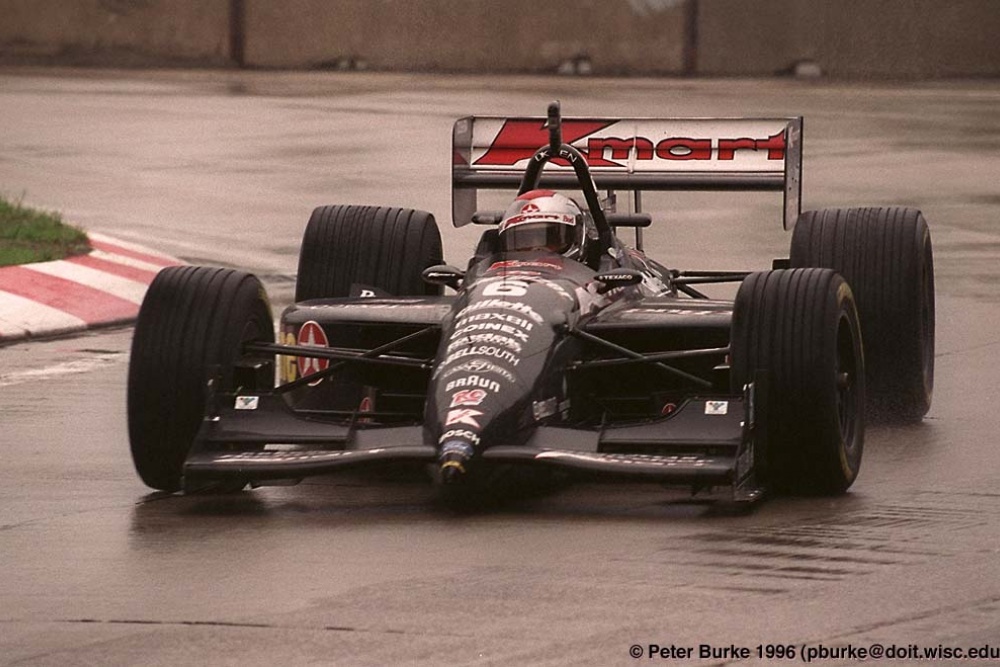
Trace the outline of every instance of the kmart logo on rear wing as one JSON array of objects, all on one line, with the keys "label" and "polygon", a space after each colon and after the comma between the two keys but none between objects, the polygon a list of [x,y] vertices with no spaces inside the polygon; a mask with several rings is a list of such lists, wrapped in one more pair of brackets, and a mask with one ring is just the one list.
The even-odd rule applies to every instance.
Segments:
[{"label": "kmart logo on rear wing", "polygon": [[[801,185],[802,117],[771,119],[654,119],[562,118],[562,140],[578,149],[585,156],[597,187],[602,190],[658,190],[779,191],[784,193],[784,228],[792,227],[800,212]],[[476,209],[478,189],[517,189],[526,166],[537,149],[549,143],[545,118],[468,117],[457,120],[453,129],[453,217],[456,227],[469,223]],[[540,185],[557,189],[578,187],[574,172],[566,161],[555,160],[544,171]]]}]

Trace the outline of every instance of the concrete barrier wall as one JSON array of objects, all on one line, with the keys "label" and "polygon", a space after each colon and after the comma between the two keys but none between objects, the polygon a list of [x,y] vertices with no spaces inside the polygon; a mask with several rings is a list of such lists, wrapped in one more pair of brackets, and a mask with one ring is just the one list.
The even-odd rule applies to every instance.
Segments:
[{"label": "concrete barrier wall", "polygon": [[216,64],[229,62],[229,0],[0,0],[0,54],[7,60],[83,63],[92,62],[115,64],[171,63],[188,61]]},{"label": "concrete barrier wall", "polygon": [[769,75],[802,60],[814,60],[827,75],[846,78],[1000,76],[1000,0],[844,0],[828,1],[774,0],[704,0],[699,5],[698,72],[702,74]]},{"label": "concrete barrier wall", "polygon": [[233,64],[240,61],[251,67],[360,67],[374,70],[468,72],[553,72],[562,68],[601,75],[634,74],[771,75],[806,59],[814,62],[828,75],[847,78],[1000,76],[1000,0],[617,0],[243,0],[0,0],[0,60],[133,65],[187,62],[206,65]]},{"label": "concrete barrier wall", "polygon": [[681,71],[686,0],[441,0],[287,0],[278,4],[269,0],[250,0],[246,10],[246,61],[257,66],[298,66],[304,64],[361,62],[374,69],[437,71],[485,71],[496,72],[553,71],[568,61],[588,62],[601,73],[641,72],[646,73],[675,73]]}]

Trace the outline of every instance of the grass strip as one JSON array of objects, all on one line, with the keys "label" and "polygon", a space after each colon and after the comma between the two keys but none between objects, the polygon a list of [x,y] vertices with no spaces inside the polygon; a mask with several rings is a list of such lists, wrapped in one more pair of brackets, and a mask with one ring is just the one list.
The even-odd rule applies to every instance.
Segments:
[{"label": "grass strip", "polygon": [[57,212],[42,211],[22,205],[21,201],[12,201],[0,195],[0,266],[6,266],[55,260],[87,253],[91,250],[86,234],[80,229],[65,223]]}]

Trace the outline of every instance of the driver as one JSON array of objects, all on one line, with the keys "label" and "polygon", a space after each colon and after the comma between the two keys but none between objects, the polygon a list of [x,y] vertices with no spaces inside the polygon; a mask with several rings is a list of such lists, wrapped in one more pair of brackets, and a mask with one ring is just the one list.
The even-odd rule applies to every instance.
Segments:
[{"label": "driver", "polygon": [[586,247],[590,238],[587,221],[588,217],[572,199],[550,190],[536,189],[518,196],[505,212],[499,226],[499,243],[501,251],[547,250],[581,262],[586,262]]}]

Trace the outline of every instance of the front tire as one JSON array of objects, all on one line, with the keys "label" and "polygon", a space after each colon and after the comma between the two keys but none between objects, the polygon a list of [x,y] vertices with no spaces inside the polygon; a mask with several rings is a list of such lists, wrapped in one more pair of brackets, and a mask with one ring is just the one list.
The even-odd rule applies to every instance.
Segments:
[{"label": "front tire", "polygon": [[768,487],[780,493],[827,495],[843,493],[854,481],[860,468],[864,436],[864,363],[858,317],[851,289],[841,276],[828,269],[791,269],[750,274],[741,285],[734,306],[731,343],[733,392],[740,392],[763,371],[768,383],[766,404],[759,407],[767,416],[765,467]]},{"label": "front tire", "polygon": [[[151,488],[172,492],[181,489],[183,464],[201,423],[206,403],[206,384],[213,367],[221,373],[221,391],[235,391],[235,368],[243,344],[250,342],[274,342],[273,318],[263,286],[255,276],[241,271],[208,267],[182,266],[163,269],[150,285],[139,312],[131,349],[127,395],[128,428],[133,461],[140,478]],[[273,382],[273,362],[265,359],[270,368]]]}]

